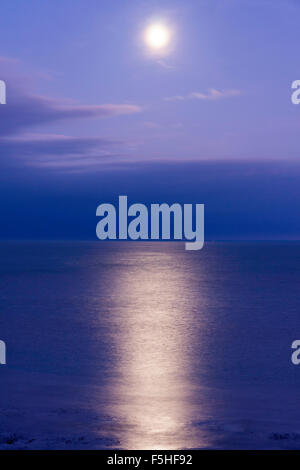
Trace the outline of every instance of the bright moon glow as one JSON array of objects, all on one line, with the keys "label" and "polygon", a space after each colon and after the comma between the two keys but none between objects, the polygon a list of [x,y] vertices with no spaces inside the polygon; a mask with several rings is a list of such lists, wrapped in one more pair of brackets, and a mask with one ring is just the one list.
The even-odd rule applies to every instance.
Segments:
[{"label": "bright moon glow", "polygon": [[154,24],[150,26],[149,26],[147,30],[146,29],[145,39],[149,47],[153,48],[154,49],[161,49],[167,46],[168,43],[170,38],[170,34],[167,28],[164,26],[160,24]]}]

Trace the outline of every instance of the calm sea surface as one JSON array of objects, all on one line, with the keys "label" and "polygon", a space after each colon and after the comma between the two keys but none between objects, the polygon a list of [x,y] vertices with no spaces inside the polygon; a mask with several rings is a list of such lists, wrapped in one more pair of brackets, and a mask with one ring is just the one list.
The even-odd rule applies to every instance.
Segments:
[{"label": "calm sea surface", "polygon": [[0,366],[0,448],[124,448],[128,449],[223,448],[300,448],[300,368],[291,364],[291,342],[300,338],[300,244],[254,243],[206,244],[202,251],[186,252],[182,243],[28,242],[0,242],[0,338],[7,343],[7,366]]}]

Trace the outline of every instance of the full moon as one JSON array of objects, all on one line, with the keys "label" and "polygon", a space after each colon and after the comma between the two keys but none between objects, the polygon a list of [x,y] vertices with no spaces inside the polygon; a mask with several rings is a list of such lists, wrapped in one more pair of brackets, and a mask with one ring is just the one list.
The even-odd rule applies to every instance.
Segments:
[{"label": "full moon", "polygon": [[145,35],[145,40],[147,44],[150,48],[155,49],[157,50],[162,49],[168,45],[170,38],[170,33],[169,31],[164,25],[160,24],[151,24],[147,29]]}]

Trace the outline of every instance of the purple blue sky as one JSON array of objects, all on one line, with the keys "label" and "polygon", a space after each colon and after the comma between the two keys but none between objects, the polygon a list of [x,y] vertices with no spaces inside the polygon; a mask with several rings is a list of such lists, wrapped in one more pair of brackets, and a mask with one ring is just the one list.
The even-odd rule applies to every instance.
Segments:
[{"label": "purple blue sky", "polygon": [[[116,201],[119,194],[127,194],[133,202],[197,202],[206,204],[206,237],[212,239],[252,238],[257,239],[299,239],[300,168],[299,153],[300,107],[291,104],[291,82],[300,78],[300,64],[297,54],[300,7],[296,0],[125,0],[100,1],[92,0],[3,0],[0,7],[0,78],[7,83],[7,105],[0,105],[0,154],[1,238],[95,238],[97,204]],[[149,24],[158,21],[165,23],[171,31],[170,44],[165,54],[155,54],[144,44],[143,33]]]}]

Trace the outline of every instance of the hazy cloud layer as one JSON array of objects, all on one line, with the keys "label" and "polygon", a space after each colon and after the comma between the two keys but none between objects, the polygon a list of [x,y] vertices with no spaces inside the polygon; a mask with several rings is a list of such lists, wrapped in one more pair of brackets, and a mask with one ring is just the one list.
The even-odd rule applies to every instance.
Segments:
[{"label": "hazy cloud layer", "polygon": [[31,134],[19,136],[0,138],[0,151],[3,156],[2,164],[7,164],[14,163],[17,157],[18,163],[24,162],[28,166],[33,166],[55,168],[59,168],[82,167],[99,164],[102,160],[113,156],[112,148],[121,142],[100,138],[84,138],[50,134],[51,135]]},{"label": "hazy cloud layer", "polygon": [[79,160],[75,160],[68,174],[63,171],[42,171],[30,168],[20,174],[15,169],[13,182],[0,172],[0,197],[5,203],[1,205],[1,237],[7,239],[14,237],[27,238],[85,239],[95,237],[95,208],[102,202],[117,203],[118,194],[128,194],[129,203],[140,202],[148,205],[154,203],[205,203],[206,239],[273,239],[299,238],[300,228],[299,210],[300,198],[299,186],[300,166],[298,162],[229,162],[211,161],[193,162],[189,161],[179,162],[119,162],[113,165],[111,159],[101,166],[101,171],[90,171],[83,174]]}]

